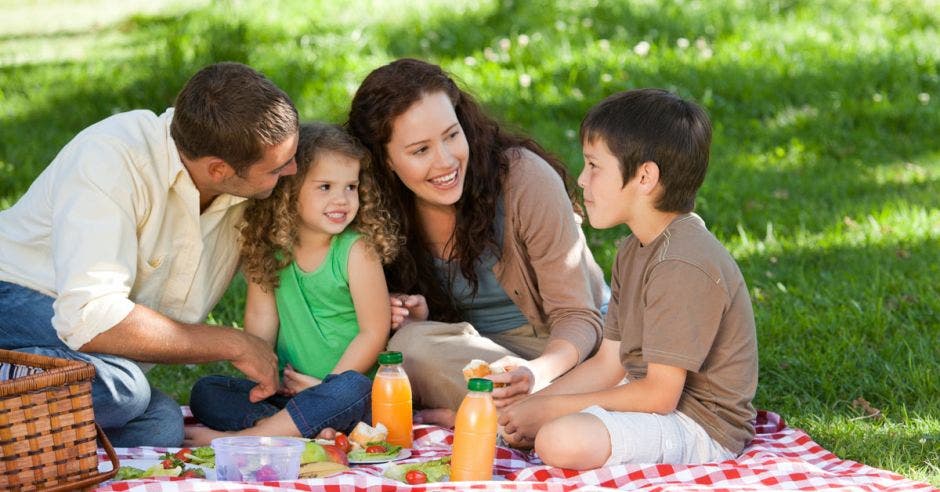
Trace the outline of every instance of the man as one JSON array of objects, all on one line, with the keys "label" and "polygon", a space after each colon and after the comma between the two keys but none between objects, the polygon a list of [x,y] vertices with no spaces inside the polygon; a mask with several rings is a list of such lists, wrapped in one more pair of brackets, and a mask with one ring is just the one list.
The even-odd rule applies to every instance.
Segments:
[{"label": "man", "polygon": [[151,387],[139,363],[200,363],[226,359],[257,383],[251,395],[254,401],[272,395],[277,387],[277,358],[263,340],[235,329],[201,324],[228,286],[238,263],[237,231],[246,199],[267,197],[281,176],[296,173],[295,154],[298,136],[298,114],[289,97],[261,74],[239,63],[218,63],[202,69],[189,80],[170,109],[160,115],[141,110],[114,115],[80,132],[58,155],[16,204],[0,213],[0,348],[92,362],[97,372],[92,388],[96,419],[115,446],[180,446],[184,429],[177,401]]}]

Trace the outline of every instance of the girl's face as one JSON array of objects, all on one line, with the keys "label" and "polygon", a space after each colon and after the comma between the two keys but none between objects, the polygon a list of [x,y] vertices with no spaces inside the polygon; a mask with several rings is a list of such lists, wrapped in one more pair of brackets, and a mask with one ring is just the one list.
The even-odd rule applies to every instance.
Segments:
[{"label": "girl's face", "polygon": [[469,153],[468,144],[449,97],[443,92],[435,92],[424,96],[393,121],[391,138],[387,146],[388,164],[404,185],[414,193],[419,206],[453,206],[462,196]]},{"label": "girl's face", "polygon": [[359,198],[358,191],[360,164],[358,160],[337,152],[327,151],[319,155],[308,171],[301,186],[298,198],[298,210],[301,228],[311,232],[332,235],[342,232],[353,220],[359,208]]}]

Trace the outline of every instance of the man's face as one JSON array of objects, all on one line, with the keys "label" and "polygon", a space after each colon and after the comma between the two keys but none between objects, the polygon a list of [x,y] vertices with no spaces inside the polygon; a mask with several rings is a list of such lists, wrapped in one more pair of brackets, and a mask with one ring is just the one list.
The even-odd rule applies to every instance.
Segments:
[{"label": "man's face", "polygon": [[261,199],[267,198],[272,192],[280,177],[295,174],[297,170],[295,158],[299,134],[295,134],[279,143],[266,148],[262,157],[248,167],[246,176],[233,175],[226,179],[222,184],[223,191],[229,194],[246,198]]}]

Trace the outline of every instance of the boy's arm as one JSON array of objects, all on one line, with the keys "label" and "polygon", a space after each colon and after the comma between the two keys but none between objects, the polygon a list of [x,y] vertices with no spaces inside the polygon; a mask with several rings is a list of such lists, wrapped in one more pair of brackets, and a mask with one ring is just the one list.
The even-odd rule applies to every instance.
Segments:
[{"label": "boy's arm", "polygon": [[276,346],[279,324],[279,320],[276,302],[273,290],[270,286],[266,292],[259,283],[249,280],[248,282],[244,320],[245,332],[256,336],[265,340],[272,349]]},{"label": "boy's arm", "polygon": [[338,374],[350,369],[363,373],[367,372],[375,363],[379,354],[384,348],[389,338],[391,314],[388,289],[381,264],[378,258],[361,239],[352,245],[348,263],[350,291],[357,317],[360,332],[353,338],[331,373]]},{"label": "boy's arm", "polygon": [[[619,379],[610,384],[611,379],[618,373],[622,379],[624,372],[619,362],[619,342],[605,339],[596,355],[544,390],[510,407],[500,415],[499,423],[505,426],[504,436],[509,443],[516,446],[531,445],[537,432],[544,424],[561,416],[578,412],[594,404],[611,411],[667,414],[675,410],[685,383],[686,369],[659,364],[649,363],[646,378],[617,386]],[[621,368],[617,371],[612,371],[611,361]],[[600,360],[607,362],[601,369]]]}]

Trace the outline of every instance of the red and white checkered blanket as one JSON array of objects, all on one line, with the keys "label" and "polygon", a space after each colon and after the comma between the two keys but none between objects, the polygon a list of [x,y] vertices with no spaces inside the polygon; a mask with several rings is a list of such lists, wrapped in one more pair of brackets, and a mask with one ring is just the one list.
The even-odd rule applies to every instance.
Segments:
[{"label": "red and white checkered blanket", "polygon": [[[697,465],[621,465],[580,472],[546,466],[534,455],[507,448],[497,448],[493,482],[438,483],[412,486],[382,477],[384,465],[355,466],[350,470],[328,478],[278,482],[246,483],[160,477],[102,484],[98,491],[229,491],[320,490],[340,492],[379,490],[385,492],[447,490],[570,491],[609,488],[651,491],[705,490],[712,491],[736,491],[761,489],[890,491],[939,491],[928,484],[914,481],[897,474],[839,458],[816,443],[802,430],[787,427],[780,416],[771,412],[760,411],[757,418],[755,438],[737,459],[722,462]],[[451,430],[433,426],[416,426],[413,455],[400,463],[430,460],[450,454],[453,435]],[[155,459],[164,452],[178,449],[144,447],[117,449],[120,459]],[[100,461],[107,461],[106,455],[99,449]]]}]

